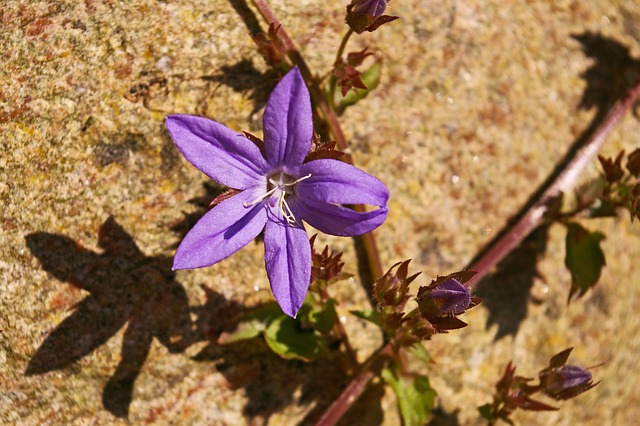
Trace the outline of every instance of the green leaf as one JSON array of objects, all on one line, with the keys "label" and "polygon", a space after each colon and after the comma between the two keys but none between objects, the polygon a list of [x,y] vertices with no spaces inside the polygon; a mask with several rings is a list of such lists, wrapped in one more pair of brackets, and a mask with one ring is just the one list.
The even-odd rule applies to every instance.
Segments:
[{"label": "green leaf", "polygon": [[318,309],[312,309],[309,314],[309,319],[313,328],[324,334],[328,334],[333,328],[339,319],[338,319],[335,308],[336,303],[334,299],[330,299]]},{"label": "green leaf", "polygon": [[420,375],[405,378],[398,375],[397,369],[393,366],[382,371],[382,376],[386,383],[389,384],[396,394],[401,415],[405,426],[423,426],[429,418],[435,402],[436,392],[431,388],[427,377]]},{"label": "green leaf", "polygon": [[596,232],[591,232],[576,223],[569,223],[566,241],[566,253],[565,264],[570,271],[572,276],[572,286],[570,292],[569,299],[576,293],[580,296],[584,295],[588,290],[596,284],[601,274],[601,270],[606,263],[604,254],[600,246],[600,242],[605,239],[604,233]]},{"label": "green leaf", "polygon": [[374,64],[362,73],[361,78],[368,89],[363,89],[353,88],[343,97],[340,91],[339,84],[336,88],[334,95],[335,103],[338,105],[337,110],[340,115],[347,107],[352,105],[363,99],[373,90],[379,85],[381,73],[381,65],[377,60]]},{"label": "green leaf", "polygon": [[589,217],[593,218],[606,217],[614,217],[617,215],[616,210],[616,205],[612,201],[608,200],[599,200],[601,201],[589,209]]},{"label": "green leaf", "polygon": [[265,332],[270,323],[276,318],[285,316],[276,302],[271,302],[246,312],[248,313],[245,316],[237,325],[234,331],[224,332],[218,337],[218,344],[228,344],[243,340],[254,338]]},{"label": "green leaf", "polygon": [[497,419],[493,416],[492,411],[492,404],[487,403],[487,404],[477,407],[479,412],[483,418],[490,422],[495,422]]},{"label": "green leaf", "polygon": [[282,316],[272,321],[265,331],[265,339],[269,347],[280,356],[287,359],[298,359],[306,361],[310,361],[316,359],[326,348],[324,340],[311,329],[303,330],[300,321],[287,316]]},{"label": "green leaf", "polygon": [[432,361],[431,357],[422,343],[423,342],[417,342],[408,348],[408,352],[410,353],[420,360],[426,363],[430,363]]},{"label": "green leaf", "polygon": [[376,310],[367,309],[363,310],[353,310],[349,312],[359,318],[363,319],[372,323],[378,326],[382,325],[381,324],[381,313]]}]

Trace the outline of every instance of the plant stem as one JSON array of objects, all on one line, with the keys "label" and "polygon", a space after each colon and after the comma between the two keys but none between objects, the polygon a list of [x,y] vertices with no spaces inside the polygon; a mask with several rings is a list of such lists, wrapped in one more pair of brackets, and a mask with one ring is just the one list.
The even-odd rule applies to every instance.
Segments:
[{"label": "plant stem", "polygon": [[[350,363],[350,368],[354,371],[359,371],[360,367],[357,359],[357,355],[351,344],[343,324],[340,320],[334,303],[332,303],[331,308],[337,321],[334,326],[334,331],[339,340],[341,341],[345,348],[346,353]],[[324,304],[328,303],[330,298],[325,285],[320,290],[321,302]]]},{"label": "plant stem", "polygon": [[476,257],[468,267],[468,269],[478,272],[467,284],[471,287],[475,286],[487,273],[491,268],[497,264],[530,233],[541,224],[549,208],[560,195],[574,187],[580,175],[595,156],[615,127],[621,120],[624,115],[635,103],[640,95],[640,76],[620,100],[616,102],[583,145],[577,150],[573,156],[569,154],[566,160],[566,165],[554,179],[549,179],[544,187],[538,191],[541,195],[531,203],[518,215],[519,219],[513,222]]},{"label": "plant stem", "polygon": [[392,357],[393,351],[389,343],[373,354],[365,364],[363,369],[356,375],[335,401],[331,404],[317,423],[316,426],[331,426],[335,425],[357,399],[361,396],[370,380],[382,369],[386,361]]},{"label": "plant stem", "polygon": [[[318,86],[307,64],[286,31],[282,26],[268,6],[265,0],[251,0],[267,23],[273,24],[275,28],[279,27],[277,34],[285,46],[292,62],[297,65],[301,73],[309,88],[310,93],[312,97],[324,116],[328,126],[337,144],[341,151],[347,151],[349,146],[340,126],[336,113],[328,103],[327,100]],[[382,266],[375,238],[372,231],[360,237],[362,241],[367,260],[367,266],[372,276],[375,279],[383,274]],[[353,160],[350,154],[345,154],[341,159],[347,163],[353,165]],[[360,212],[366,212],[364,206],[357,205],[353,208]]]},{"label": "plant stem", "polygon": [[342,57],[346,48],[347,43],[354,31],[350,28],[343,38],[339,47],[336,55],[336,59],[334,63],[338,63]]},{"label": "plant stem", "polygon": [[[344,36],[337,51],[336,58],[334,62],[334,66],[337,66],[340,62],[344,53],[348,41],[353,33],[353,30],[350,28]],[[329,92],[328,90],[330,104],[333,110],[335,110],[335,105],[334,96],[337,84],[337,79],[334,73],[332,71],[329,82]]]}]

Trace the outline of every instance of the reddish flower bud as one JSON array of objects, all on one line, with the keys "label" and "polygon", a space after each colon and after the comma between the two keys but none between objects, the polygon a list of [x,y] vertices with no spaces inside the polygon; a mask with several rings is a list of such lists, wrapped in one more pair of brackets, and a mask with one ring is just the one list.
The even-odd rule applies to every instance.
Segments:
[{"label": "reddish flower bud", "polygon": [[621,151],[615,159],[609,158],[604,157],[599,155],[598,158],[603,168],[605,175],[606,180],[609,182],[615,182],[621,179],[624,175],[621,163],[624,155],[624,151]]},{"label": "reddish flower bud", "polygon": [[351,11],[358,14],[363,14],[368,15],[373,18],[377,18],[381,16],[384,12],[386,8],[388,0],[356,0],[352,3],[352,7]]},{"label": "reddish flower bud", "polygon": [[570,365],[565,365],[558,368],[548,368],[540,372],[540,381],[546,394],[558,400],[570,399],[591,388],[596,385],[592,381],[592,374],[586,369],[578,366]]},{"label": "reddish flower bud", "polygon": [[626,166],[630,173],[636,177],[640,177],[640,147],[631,153],[628,157],[628,162]]},{"label": "reddish flower bud", "polygon": [[394,16],[383,15],[389,0],[353,0],[347,7],[347,14],[346,21],[350,28],[358,34],[367,31],[372,32],[382,25],[398,18]]}]

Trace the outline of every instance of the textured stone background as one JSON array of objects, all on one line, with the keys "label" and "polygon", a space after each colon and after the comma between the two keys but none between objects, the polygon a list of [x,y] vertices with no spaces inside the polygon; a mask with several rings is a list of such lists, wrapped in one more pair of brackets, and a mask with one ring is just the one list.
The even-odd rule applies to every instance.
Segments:
[{"label": "textured stone background", "polygon": [[[255,50],[249,34],[265,27],[244,1],[77,0],[8,0],[0,5],[0,199],[0,424],[252,424],[293,425],[316,416],[347,383],[330,360],[309,364],[279,360],[260,341],[221,348],[212,341],[240,307],[271,299],[262,265],[262,243],[254,243],[212,269],[170,273],[172,250],[215,187],[178,155],[164,128],[163,117],[170,113],[196,113],[260,135],[261,109],[275,80]],[[410,257],[426,279],[462,268],[520,207],[558,161],[633,76],[640,57],[640,4],[630,0],[549,1],[463,0],[393,0],[389,12],[402,18],[376,33],[353,38],[351,48],[374,47],[384,62],[382,84],[368,100],[348,110],[342,119],[358,165],[387,182],[392,194],[389,221],[376,233],[385,266]],[[436,363],[421,367],[438,390],[445,424],[479,425],[475,407],[487,402],[504,365],[513,358],[520,374],[534,376],[553,353],[575,345],[571,361],[586,366],[606,362],[593,373],[603,383],[555,413],[516,415],[521,424],[632,425],[640,415],[638,390],[640,339],[638,334],[640,230],[623,216],[617,220],[590,221],[587,226],[607,233],[604,248],[608,263],[598,288],[579,302],[566,306],[570,277],[564,266],[564,231],[559,224],[540,231],[480,286],[487,303],[466,315],[469,327],[426,344]],[[275,0],[269,2],[317,74],[326,72],[342,32],[345,1]],[[398,424],[394,396],[375,385],[345,424]],[[604,147],[605,156],[640,146],[640,123],[629,114]],[[377,333],[350,317],[346,325],[363,358],[379,343]],[[368,304],[358,280],[340,286],[342,312]],[[321,238],[337,249],[345,249],[348,270],[356,271],[352,241]]]}]

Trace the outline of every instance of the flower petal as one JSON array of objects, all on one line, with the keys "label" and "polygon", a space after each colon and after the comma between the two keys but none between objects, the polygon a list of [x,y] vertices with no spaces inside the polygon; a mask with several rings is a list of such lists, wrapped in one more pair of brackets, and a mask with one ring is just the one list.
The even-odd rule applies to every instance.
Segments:
[{"label": "flower petal", "polygon": [[219,123],[202,117],[187,115],[171,115],[166,118],[166,126],[175,144],[185,157],[197,168],[216,181],[235,189],[246,189],[254,185],[259,181],[269,168],[258,147],[243,135],[234,131]]},{"label": "flower petal", "polygon": [[341,236],[355,236],[364,234],[380,226],[385,220],[388,214],[388,210],[385,206],[369,212],[358,212],[348,208],[337,205],[313,201],[304,202],[298,197],[292,198],[289,203],[293,211],[295,216],[302,219],[321,232],[332,235]]},{"label": "flower petal", "polygon": [[309,93],[304,81],[296,66],[279,82],[271,94],[265,109],[263,120],[263,127],[265,150],[268,163],[274,168],[285,166],[293,167],[302,164],[310,149],[313,133],[313,126],[311,104]]},{"label": "flower petal", "polygon": [[288,315],[295,318],[304,301],[310,281],[311,265],[311,249],[307,234],[304,228],[291,226],[282,221],[276,221],[268,220],[265,230],[265,264],[272,291],[283,312]]},{"label": "flower petal", "polygon": [[176,252],[174,259],[173,269],[193,269],[212,265],[226,258],[246,245],[260,233],[264,227],[267,220],[267,212],[262,202],[250,207],[245,207],[243,203],[249,203],[260,197],[260,190],[247,190],[224,201],[204,215],[189,232],[182,241]]},{"label": "flower petal", "polygon": [[378,179],[355,167],[340,161],[328,159],[323,159],[309,162],[299,167],[298,172],[300,176],[312,175],[310,177],[297,183],[295,189],[296,194],[306,202],[316,201],[335,204],[364,204],[376,206],[386,206],[389,196],[389,192],[386,186]]}]

